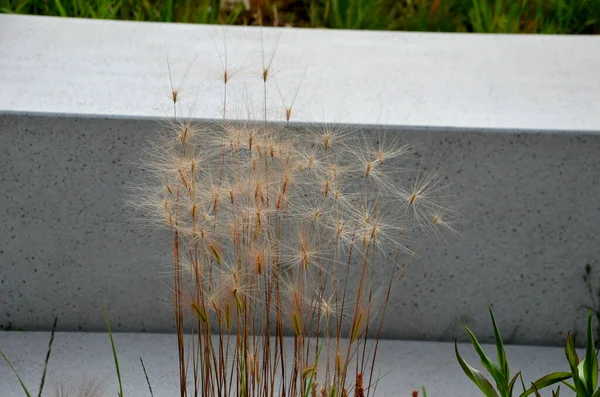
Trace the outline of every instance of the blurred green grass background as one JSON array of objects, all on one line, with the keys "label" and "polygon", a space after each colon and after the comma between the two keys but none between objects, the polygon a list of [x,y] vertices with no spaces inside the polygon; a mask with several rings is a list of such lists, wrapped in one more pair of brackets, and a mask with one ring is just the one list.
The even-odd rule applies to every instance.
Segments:
[{"label": "blurred green grass background", "polygon": [[600,30],[600,0],[259,0],[20,0],[0,0],[0,12],[9,13],[106,19],[194,23],[282,26],[385,30],[459,32],[498,33],[589,34],[598,34]]}]

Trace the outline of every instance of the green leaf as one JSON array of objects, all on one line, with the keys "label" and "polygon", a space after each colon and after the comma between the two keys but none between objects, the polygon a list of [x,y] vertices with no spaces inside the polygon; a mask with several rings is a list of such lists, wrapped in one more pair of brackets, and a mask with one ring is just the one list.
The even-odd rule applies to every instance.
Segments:
[{"label": "green leaf", "polygon": [[481,346],[473,333],[465,326],[465,329],[469,335],[471,339],[472,344],[480,357],[481,363],[492,376],[496,383],[498,390],[501,395],[505,395],[507,390],[507,382],[508,382],[500,368],[489,359],[483,350]]},{"label": "green leaf", "polygon": [[505,380],[508,380],[510,376],[508,363],[503,345],[503,342],[495,320],[491,306],[488,307],[493,325],[494,334],[494,338],[497,350],[498,363],[503,374]]},{"label": "green leaf", "polygon": [[592,311],[590,309],[588,319],[588,330],[586,351],[586,355],[584,361],[584,372],[587,390],[591,393],[596,389],[598,378],[598,362],[597,357],[595,353],[595,348],[593,336],[592,321]]},{"label": "green leaf", "polygon": [[27,397],[31,397],[31,395],[25,385],[23,381],[20,377],[18,373],[6,356],[2,351],[3,350],[0,350],[0,354],[4,359],[7,363],[13,372],[16,376],[22,387]]},{"label": "green leaf", "polygon": [[565,352],[567,359],[571,369],[572,374],[575,376],[577,373],[577,367],[579,363],[579,359],[574,345],[574,341],[572,336],[570,332],[569,332],[566,339]]},{"label": "green leaf", "polygon": [[427,397],[427,393],[425,388],[426,387],[422,386],[422,391],[423,397]]},{"label": "green leaf", "polygon": [[559,397],[560,389],[560,385],[559,385],[556,390],[557,391],[552,391],[552,397]]},{"label": "green leaf", "polygon": [[592,395],[592,397],[600,397],[600,389],[599,389],[595,391]]},{"label": "green leaf", "polygon": [[544,388],[563,381],[572,377],[571,372],[555,372],[550,374],[549,374],[542,377],[533,383],[531,388],[525,392],[520,395],[520,397],[524,397],[529,395],[533,393],[537,390]]},{"label": "green leaf", "polygon": [[580,373],[578,367],[580,363],[576,351],[573,338],[571,334],[572,333],[568,333],[566,341],[565,349],[565,353],[570,366],[572,376],[574,384],[574,389],[578,395],[583,396],[587,394],[587,389],[586,391],[585,385],[580,378]]},{"label": "green leaf", "polygon": [[459,353],[457,344],[455,341],[455,351],[457,359],[461,367],[469,379],[478,386],[483,393],[485,397],[499,397],[492,385],[485,377],[482,373],[478,371],[466,363],[462,358]]}]

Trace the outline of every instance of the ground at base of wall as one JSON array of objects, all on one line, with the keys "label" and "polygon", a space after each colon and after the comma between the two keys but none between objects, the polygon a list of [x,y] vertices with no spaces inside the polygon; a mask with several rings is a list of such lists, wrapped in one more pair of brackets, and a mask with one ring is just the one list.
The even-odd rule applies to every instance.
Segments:
[{"label": "ground at base of wall", "polygon": [[[383,374],[388,373],[379,381],[376,396],[412,396],[412,390],[426,386],[428,397],[481,396],[480,392],[464,375],[455,357],[453,343],[439,342],[389,341],[380,341],[377,369]],[[139,358],[143,359],[155,396],[178,396],[177,344],[175,335],[151,334],[117,333],[114,337],[122,375],[124,395],[128,397],[150,396]],[[107,396],[117,395],[118,385],[108,333],[96,333],[58,332],[55,336],[46,379],[45,394],[52,395],[60,383],[78,382],[87,377],[101,381]],[[37,394],[50,334],[45,332],[12,332],[0,332],[0,348],[7,356],[33,394]],[[506,350],[512,373],[522,370],[526,384],[550,372],[568,370],[563,347],[507,346]],[[2,360],[0,365],[1,396],[24,396],[21,386],[7,364]],[[461,354],[472,366],[479,367],[479,362],[470,344],[458,344]],[[491,358],[496,356],[492,345],[483,345]]]}]

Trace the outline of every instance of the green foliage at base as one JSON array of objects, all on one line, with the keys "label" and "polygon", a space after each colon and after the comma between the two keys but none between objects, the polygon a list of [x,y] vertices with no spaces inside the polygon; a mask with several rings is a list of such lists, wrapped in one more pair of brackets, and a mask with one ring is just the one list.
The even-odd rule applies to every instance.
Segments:
[{"label": "green foliage at base", "polygon": [[69,17],[147,21],[219,24],[314,27],[356,29],[462,32],[497,33],[592,34],[600,33],[600,1],[596,0],[368,0],[181,0],[11,0],[0,0],[0,12]]},{"label": "green foliage at base", "polygon": [[[519,396],[524,397],[531,395],[540,396],[539,390],[560,383],[572,389],[578,397],[600,397],[600,390],[598,386],[598,360],[594,342],[593,319],[593,311],[589,310],[585,356],[580,362],[576,350],[574,340],[570,332],[566,340],[565,353],[571,372],[555,372],[544,376],[532,383],[528,390],[525,386],[519,371],[511,380],[508,362],[501,337],[491,307],[490,314],[492,320],[498,363],[494,363],[485,353],[474,334],[466,326],[465,328],[471,340],[472,344],[480,358],[481,364],[494,380],[496,386],[494,387],[484,374],[466,363],[458,351],[458,346],[455,342],[455,354],[460,365],[466,375],[481,391],[485,397],[512,397],[515,382],[517,378],[521,379],[523,391]],[[560,392],[560,384],[557,389],[551,393],[558,397]],[[573,384],[566,381],[572,379]]]}]

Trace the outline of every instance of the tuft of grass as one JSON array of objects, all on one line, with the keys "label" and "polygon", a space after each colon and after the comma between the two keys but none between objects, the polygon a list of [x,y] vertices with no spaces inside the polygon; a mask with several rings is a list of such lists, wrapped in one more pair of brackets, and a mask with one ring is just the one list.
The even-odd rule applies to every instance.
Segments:
[{"label": "tuft of grass", "polygon": [[[180,394],[212,396],[233,395],[248,397],[278,395],[301,397],[317,395],[340,397],[352,392],[361,397],[373,394],[377,381],[374,370],[387,306],[409,265],[426,241],[440,242],[441,233],[453,232],[451,220],[457,215],[446,203],[443,180],[438,170],[405,172],[401,164],[414,161],[412,146],[381,132],[351,132],[322,124],[309,128],[293,125],[298,90],[286,93],[277,82],[278,69],[276,51],[279,39],[267,46],[264,40],[252,76],[231,75],[226,45],[217,53],[221,68],[219,78],[214,80],[215,92],[222,92],[222,120],[198,124],[184,114],[188,104],[175,82],[180,80],[167,62],[169,119],[158,137],[146,147],[139,162],[146,175],[131,192],[131,204],[152,227],[167,228],[172,261],[172,301],[178,344]],[[245,87],[254,86],[261,100],[255,105],[234,96],[236,80]],[[241,112],[230,104],[243,103],[245,119],[232,117]],[[294,346],[284,344],[285,336],[292,336]],[[184,339],[185,331],[192,333],[191,341]]]}]

